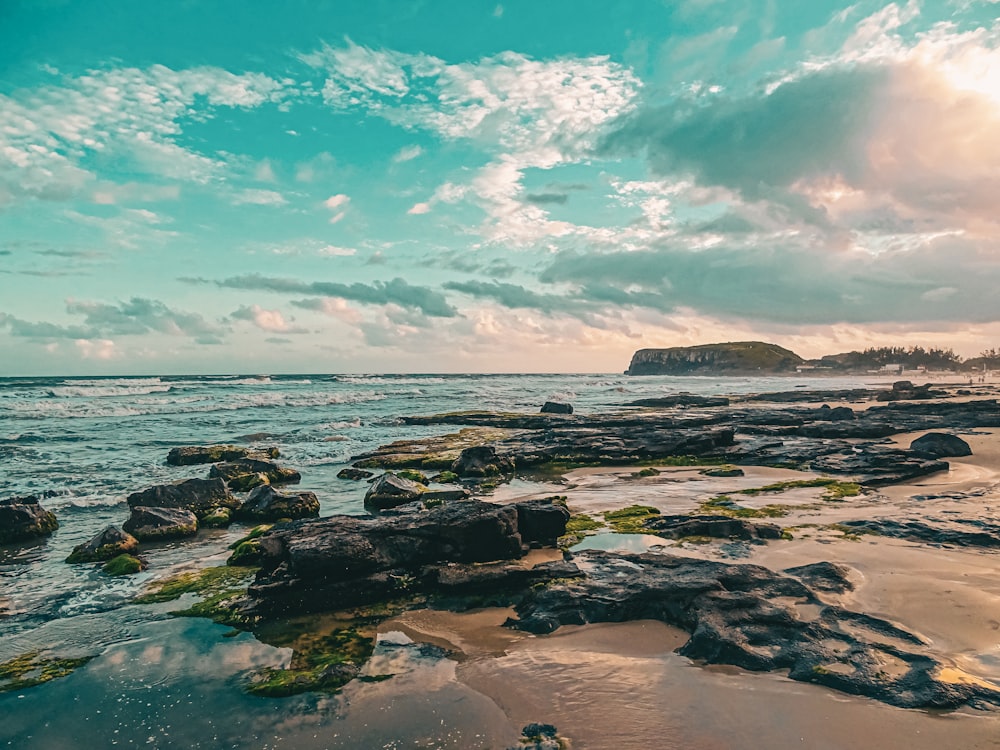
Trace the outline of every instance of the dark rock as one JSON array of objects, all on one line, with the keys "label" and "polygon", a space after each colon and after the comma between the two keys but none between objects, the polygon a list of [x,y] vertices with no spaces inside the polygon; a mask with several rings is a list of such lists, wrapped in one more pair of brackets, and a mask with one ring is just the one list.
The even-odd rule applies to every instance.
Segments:
[{"label": "dark rock", "polygon": [[552,401],[546,401],[540,409],[540,413],[555,414],[573,414],[573,406],[568,403]]},{"label": "dark rock", "polygon": [[490,445],[484,445],[464,449],[451,467],[451,471],[460,477],[475,476],[482,477],[495,476],[514,472],[514,463],[509,457],[498,455],[495,447]]},{"label": "dark rock", "polygon": [[198,520],[201,528],[216,528],[228,526],[232,522],[234,511],[228,507],[217,507]]},{"label": "dark rock", "polygon": [[[530,590],[516,609],[518,617],[507,625],[533,633],[548,633],[563,625],[655,619],[685,630],[692,636],[678,651],[689,658],[755,670],[786,669],[792,679],[816,683],[898,706],[916,708],[955,708],[963,705],[1000,704],[1000,693],[986,684],[947,682],[937,676],[943,665],[928,652],[921,638],[885,620],[824,604],[807,585],[794,578],[756,565],[724,563],[659,554],[620,554],[590,551],[576,555],[585,576],[569,580],[557,580]],[[889,673],[883,668],[887,657],[905,666],[901,673]]]},{"label": "dark rock", "polygon": [[382,517],[335,516],[314,520],[297,521],[274,528],[258,538],[261,570],[249,590],[248,611],[266,614],[317,611],[377,602],[420,591],[463,590],[525,584],[552,575],[574,575],[574,568],[537,566],[533,569],[509,562],[522,557],[526,546],[519,530],[519,509],[514,505],[499,505],[476,501],[463,501]]},{"label": "dark rock", "polygon": [[639,399],[627,403],[626,406],[661,408],[671,408],[680,406],[707,407],[722,407],[730,405],[730,399],[725,397],[716,397],[700,396],[689,394],[678,394],[669,396]]},{"label": "dark rock", "polygon": [[290,494],[281,494],[268,484],[253,489],[235,513],[237,517],[255,522],[317,517],[320,510],[320,504],[315,494],[311,492],[302,492]]},{"label": "dark rock", "polygon": [[444,490],[428,490],[420,495],[420,500],[426,505],[458,501],[467,499],[471,497],[470,491],[461,487],[460,489]]},{"label": "dark rock", "polygon": [[86,543],[76,546],[66,559],[66,563],[80,563],[104,561],[123,555],[134,555],[138,550],[138,539],[111,524],[102,531]]},{"label": "dark rock", "polygon": [[904,380],[899,381],[895,381],[892,385],[892,391],[910,391],[914,389],[914,384],[910,381]]},{"label": "dark rock", "polygon": [[523,727],[520,741],[516,747],[508,748],[508,750],[564,750],[570,747],[569,743],[558,735],[558,729],[552,724],[532,723]]},{"label": "dark rock", "polygon": [[873,399],[881,390],[856,388],[854,389],[811,390],[801,390],[755,394],[744,397],[744,401],[761,401],[775,403],[795,403],[831,401],[864,401]]},{"label": "dark rock", "polygon": [[221,478],[232,486],[242,486],[250,490],[246,485],[251,482],[253,486],[259,486],[260,482],[253,483],[253,479],[259,475],[265,475],[267,483],[274,484],[297,483],[302,479],[298,471],[282,467],[272,461],[254,458],[243,458],[237,460],[214,464],[210,470],[209,476],[215,478]]},{"label": "dark rock", "polygon": [[520,502],[516,504],[518,516],[518,528],[524,544],[543,546],[555,546],[556,542],[566,531],[566,524],[570,517],[570,513],[563,503],[555,501],[551,498]]},{"label": "dark rock", "polygon": [[279,457],[279,450],[275,447],[253,449],[234,445],[214,445],[212,446],[186,446],[173,448],[169,451],[166,461],[168,465],[180,466],[213,463],[228,461],[249,457],[255,457],[263,459]]},{"label": "dark rock", "polygon": [[372,483],[365,496],[364,501],[366,507],[376,510],[382,510],[391,508],[418,500],[427,490],[426,486],[408,479],[399,476],[391,472],[386,472]]},{"label": "dark rock", "polygon": [[718,478],[735,477],[744,476],[745,472],[742,468],[731,465],[722,465],[704,469],[699,472],[701,475]]},{"label": "dark rock", "polygon": [[123,525],[123,530],[131,534],[140,541],[149,541],[162,540],[193,535],[197,532],[197,517],[191,511],[180,508],[132,506],[131,511],[131,516]]},{"label": "dark rock", "polygon": [[829,405],[825,404],[811,413],[812,419],[819,421],[848,421],[856,419],[856,415],[853,409],[849,407],[839,407],[831,408]]},{"label": "dark rock", "polygon": [[368,471],[351,467],[347,467],[339,471],[337,475],[338,478],[356,481],[360,481],[368,479],[374,476],[373,472]]},{"label": "dark rock", "polygon": [[239,505],[238,501],[231,495],[223,480],[218,478],[208,479],[193,478],[169,484],[156,485],[128,496],[127,503],[132,508],[140,506],[151,508],[176,508],[190,511],[200,518],[206,516],[219,507],[234,509]]},{"label": "dark rock", "polygon": [[652,534],[672,539],[697,536],[726,539],[748,540],[753,539],[780,539],[782,528],[776,524],[752,522],[748,520],[721,515],[654,515],[645,521],[644,525]]},{"label": "dark rock", "polygon": [[923,400],[945,397],[949,394],[945,392],[932,390],[930,383],[919,386],[915,386],[909,381],[897,381],[893,385],[891,390],[880,392],[876,397],[877,401]]},{"label": "dark rock", "polygon": [[953,434],[930,432],[911,442],[910,450],[917,455],[928,458],[958,457],[972,455],[971,447],[965,440]]},{"label": "dark rock", "polygon": [[871,486],[878,486],[896,483],[948,470],[949,466],[947,462],[938,460],[926,460],[904,451],[878,446],[864,446],[847,453],[827,454],[810,462],[811,469],[823,473],[849,474],[856,476],[861,483]]},{"label": "dark rock", "polygon": [[834,593],[844,593],[854,589],[854,585],[849,579],[850,567],[840,564],[824,561],[785,569],[785,573],[800,579],[815,590]]},{"label": "dark rock", "polygon": [[880,535],[934,544],[947,544],[962,547],[979,547],[991,549],[1000,548],[1000,524],[982,519],[930,518],[926,519],[879,519],[854,520],[841,522],[843,526]]},{"label": "dark rock", "polygon": [[59,527],[55,515],[41,506],[36,495],[26,497],[12,497],[0,501],[0,544],[9,544],[49,535]]}]

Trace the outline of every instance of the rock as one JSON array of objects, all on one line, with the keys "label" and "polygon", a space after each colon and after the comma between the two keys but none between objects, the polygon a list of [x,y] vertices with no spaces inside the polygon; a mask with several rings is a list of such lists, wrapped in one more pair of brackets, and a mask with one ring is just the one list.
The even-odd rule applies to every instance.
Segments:
[{"label": "rock", "polygon": [[933,518],[921,519],[895,519],[877,518],[870,519],[842,521],[842,525],[863,532],[939,545],[946,544],[962,547],[979,547],[989,549],[1000,549],[1000,524],[982,519]]},{"label": "rock", "polygon": [[829,405],[825,404],[811,413],[812,419],[819,421],[848,421],[856,419],[856,415],[853,409],[845,406],[832,408]]},{"label": "rock", "polygon": [[518,745],[507,750],[565,750],[570,747],[569,743],[563,738],[559,736],[557,728],[552,724],[532,723],[523,727],[520,741]]},{"label": "rock", "polygon": [[815,590],[833,593],[845,593],[854,589],[854,585],[849,579],[850,567],[840,564],[824,561],[785,569],[785,573],[800,579]]},{"label": "rock", "polygon": [[220,507],[213,510],[199,520],[200,527],[209,528],[215,528],[228,526],[232,522],[234,511],[227,507]]},{"label": "rock", "polygon": [[566,532],[566,524],[571,516],[564,503],[555,501],[551,498],[516,503],[518,515],[518,528],[524,543],[535,546],[555,546],[559,537],[563,536]]},{"label": "rock", "polygon": [[671,408],[681,406],[708,407],[722,407],[730,405],[730,399],[726,397],[716,397],[700,396],[689,394],[678,394],[670,396],[640,399],[628,402],[627,406],[662,408]]},{"label": "rock", "polygon": [[910,450],[917,455],[928,458],[958,457],[972,455],[972,450],[968,443],[957,435],[935,432],[930,432],[911,442]]},{"label": "rock", "polygon": [[123,529],[134,536],[140,541],[162,540],[193,535],[198,531],[197,517],[191,511],[180,508],[132,506],[131,510],[131,516],[123,525]]},{"label": "rock", "polygon": [[[973,680],[950,682],[938,676],[944,665],[931,654],[922,638],[885,620],[824,604],[807,585],[793,577],[755,565],[726,563],[660,554],[620,554],[589,550],[574,557],[586,575],[566,580],[553,580],[543,587],[532,588],[516,607],[517,617],[507,625],[533,633],[549,633],[562,625],[655,619],[685,630],[692,636],[677,652],[692,659],[756,670],[787,670],[790,679],[811,682],[907,708],[954,708],[964,705],[1000,704],[1000,692],[988,683]],[[900,666],[900,670],[885,670],[887,660]]]},{"label": "rock", "polygon": [[774,344],[759,342],[732,342],[685,347],[677,347],[665,349],[643,349],[635,352],[625,375],[672,375],[734,373],[759,374],[782,372],[792,372],[805,361],[795,353]]},{"label": "rock", "polygon": [[[573,570],[558,566],[529,568],[513,563],[528,549],[518,527],[521,514],[531,515],[533,509],[521,510],[515,505],[499,505],[477,501],[462,501],[381,517],[337,516],[293,522],[275,527],[258,538],[261,569],[248,592],[246,611],[261,614],[305,612],[356,606],[420,592],[482,589],[490,592],[516,583],[525,585],[550,576],[574,575]],[[537,517],[542,533],[551,533]]]},{"label": "rock", "polygon": [[540,409],[540,413],[555,414],[573,414],[573,406],[568,403],[553,401],[546,401]]},{"label": "rock", "polygon": [[280,455],[277,447],[260,448],[254,449],[232,445],[214,445],[212,446],[186,446],[173,448],[169,451],[166,461],[168,465],[180,466],[213,463],[228,461],[249,457],[265,458],[276,458]]},{"label": "rock", "polygon": [[418,470],[410,469],[404,469],[397,472],[397,475],[402,478],[421,484],[426,485],[429,481],[426,475]]},{"label": "rock", "polygon": [[271,461],[255,458],[243,458],[237,460],[214,464],[210,470],[209,477],[220,478],[235,488],[240,487],[249,489],[264,483],[257,475],[264,475],[268,484],[275,484],[298,483],[302,478],[298,471],[282,467]]},{"label": "rock", "polygon": [[109,560],[120,555],[134,555],[138,550],[138,539],[111,524],[89,541],[75,547],[71,553],[66,559],[66,563],[83,563]]},{"label": "rock", "polygon": [[200,518],[206,516],[219,507],[235,508],[240,504],[231,494],[222,479],[216,478],[205,479],[193,478],[163,485],[156,485],[128,496],[127,502],[130,507],[162,508],[172,508],[188,510]]},{"label": "rock", "polygon": [[391,472],[386,472],[372,483],[365,496],[364,500],[365,506],[377,510],[383,510],[416,501],[428,490],[423,484],[399,476]]},{"label": "rock", "polygon": [[420,499],[423,503],[425,507],[430,507],[441,503],[458,501],[467,499],[471,497],[470,491],[461,487],[460,489],[444,490],[428,490],[420,494]]},{"label": "rock", "polygon": [[911,381],[905,380],[895,381],[892,385],[891,390],[896,392],[903,391],[910,391],[914,389],[914,385]]},{"label": "rock", "polygon": [[41,506],[37,496],[26,497],[11,497],[0,501],[0,544],[9,544],[49,535],[59,527],[55,515]]},{"label": "rock", "polygon": [[508,457],[498,455],[495,447],[490,445],[484,445],[464,449],[451,467],[451,471],[461,477],[473,476],[480,477],[486,477],[512,473],[514,469],[514,462]]},{"label": "rock", "polygon": [[780,539],[782,528],[774,524],[753,522],[748,520],[721,515],[653,515],[644,522],[644,526],[653,534],[672,539],[680,539],[686,537],[703,537],[746,540],[757,539]]},{"label": "rock", "polygon": [[351,467],[347,467],[339,471],[337,475],[338,478],[356,481],[360,481],[368,479],[375,475],[373,472],[368,471]]},{"label": "rock", "polygon": [[704,469],[699,472],[702,475],[710,477],[735,477],[744,476],[745,472],[742,468],[727,464],[725,465],[717,466]]},{"label": "rock", "polygon": [[146,566],[141,559],[129,554],[121,554],[111,559],[102,567],[102,571],[107,575],[114,576],[131,575],[142,571]]},{"label": "rock", "polygon": [[315,494],[311,492],[302,492],[291,494],[281,494],[268,484],[252,490],[246,499],[236,512],[237,517],[257,522],[314,517],[319,516],[320,504]]}]

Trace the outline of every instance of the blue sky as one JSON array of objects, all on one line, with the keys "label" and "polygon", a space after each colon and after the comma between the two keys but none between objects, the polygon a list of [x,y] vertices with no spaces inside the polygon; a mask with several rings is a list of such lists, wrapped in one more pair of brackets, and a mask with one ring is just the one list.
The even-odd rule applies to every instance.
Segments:
[{"label": "blue sky", "polygon": [[775,0],[700,0],[605,2],[170,2],[8,0],[0,6],[0,318],[1,374],[367,371],[618,371],[636,348],[747,339],[773,340],[810,357],[872,345],[931,344],[974,355],[1000,338],[1000,2],[973,0],[779,3]]}]

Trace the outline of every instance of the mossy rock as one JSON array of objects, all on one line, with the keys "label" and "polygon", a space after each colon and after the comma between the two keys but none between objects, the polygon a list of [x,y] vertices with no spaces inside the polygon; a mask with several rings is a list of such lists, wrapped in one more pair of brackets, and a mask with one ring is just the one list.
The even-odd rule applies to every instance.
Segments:
[{"label": "mossy rock", "polygon": [[233,511],[229,508],[225,507],[220,507],[215,509],[199,520],[199,525],[208,528],[214,528],[225,527],[231,524]]},{"label": "mossy rock", "polygon": [[429,481],[426,475],[423,473],[414,469],[404,469],[396,473],[398,476],[420,484],[426,485]]},{"label": "mossy rock", "polygon": [[236,476],[228,480],[227,484],[231,490],[238,492],[247,492],[259,486],[270,484],[268,476],[264,473],[259,472],[257,473],[250,473]]},{"label": "mossy rock", "polygon": [[175,600],[187,593],[195,593],[207,596],[218,594],[248,583],[255,570],[243,567],[236,568],[223,566],[205,568],[199,571],[184,572],[153,583],[147,591],[135,599],[135,603],[144,604],[164,602]]},{"label": "mossy rock", "polygon": [[260,543],[257,539],[248,539],[250,540],[240,542],[235,548],[233,552],[227,560],[227,565],[232,566],[255,566],[259,564],[262,558],[262,551]]},{"label": "mossy rock", "polygon": [[258,538],[272,528],[274,524],[261,524],[252,528],[248,534],[229,545],[229,550],[234,550],[245,542]]},{"label": "mossy rock", "polygon": [[605,520],[616,533],[646,533],[645,522],[650,518],[660,515],[660,511],[653,506],[633,505],[621,509],[604,513]]},{"label": "mossy rock", "polygon": [[138,558],[134,556],[126,554],[122,554],[110,560],[102,567],[102,571],[109,576],[119,576],[135,574],[142,571],[145,567],[142,561]]},{"label": "mossy rock", "polygon": [[456,483],[459,481],[459,477],[456,473],[449,470],[441,472],[431,477],[430,481],[441,484],[448,483]]},{"label": "mossy rock", "polygon": [[68,675],[91,660],[93,656],[74,658],[62,658],[44,657],[38,650],[26,653],[0,664],[0,692],[16,691],[39,685]]},{"label": "mossy rock", "polygon": [[719,477],[719,478],[744,476],[745,472],[740,467],[730,464],[723,464],[718,466],[711,467],[698,472],[702,475],[709,477]]},{"label": "mossy rock", "polygon": [[635,473],[635,476],[642,477],[649,477],[658,476],[661,472],[652,467],[647,467]]}]

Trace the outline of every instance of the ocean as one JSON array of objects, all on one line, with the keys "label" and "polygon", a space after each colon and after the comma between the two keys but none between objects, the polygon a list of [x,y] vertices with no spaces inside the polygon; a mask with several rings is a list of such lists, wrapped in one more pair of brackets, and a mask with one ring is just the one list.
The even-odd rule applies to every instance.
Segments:
[{"label": "ocean", "polygon": [[[511,730],[497,709],[468,709],[473,696],[449,675],[449,659],[387,641],[379,655],[393,661],[398,677],[383,683],[353,684],[336,696],[308,694],[277,700],[249,696],[239,687],[249,671],[288,660],[290,651],[204,620],[170,617],[177,604],[137,605],[129,602],[152,581],[180,570],[224,564],[227,545],[247,532],[245,526],[199,532],[198,537],[147,547],[148,570],[135,576],[109,579],[94,565],[68,565],[63,562],[70,550],[111,523],[120,525],[127,517],[126,495],[154,484],[207,474],[207,466],[169,467],[164,459],[171,446],[225,443],[278,446],[281,464],[302,471],[301,489],[317,493],[323,515],[361,512],[365,484],[336,478],[355,455],[397,439],[452,432],[453,426],[402,426],[401,416],[475,409],[536,413],[546,399],[570,401],[581,414],[616,409],[632,399],[685,392],[703,395],[732,395],[783,390],[862,387],[870,378],[627,377],[619,374],[564,375],[331,375],[179,376],[112,378],[0,378],[0,497],[45,493],[44,506],[57,514],[61,526],[52,537],[32,544],[0,547],[0,663],[34,650],[96,658],[69,676],[23,690],[0,693],[0,745],[20,748],[115,747],[254,748],[279,747],[503,747]],[[515,479],[516,490],[530,493],[533,483]]]}]

